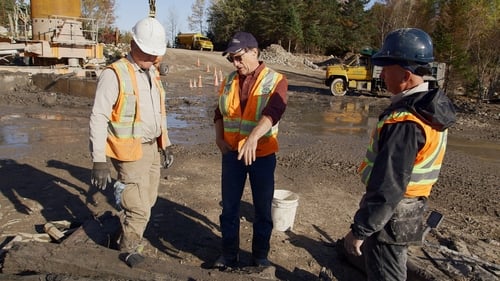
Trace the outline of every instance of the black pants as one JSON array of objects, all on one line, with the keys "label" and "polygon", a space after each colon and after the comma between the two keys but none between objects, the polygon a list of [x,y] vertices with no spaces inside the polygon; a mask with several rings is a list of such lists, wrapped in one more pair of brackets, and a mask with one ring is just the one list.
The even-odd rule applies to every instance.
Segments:
[{"label": "black pants", "polygon": [[262,259],[267,258],[270,247],[270,242],[273,226],[271,212],[274,189],[274,173],[276,165],[276,156],[273,154],[263,157],[258,157],[250,166],[246,166],[243,161],[237,159],[237,152],[228,152],[222,156],[222,213],[220,216],[223,254],[225,258],[232,259],[237,258],[239,250],[239,239],[240,219],[239,215],[242,195],[244,190],[246,179],[249,178],[252,195],[254,210],[254,215],[252,245],[252,256],[256,259]]},{"label": "black pants", "polygon": [[408,256],[407,257],[408,248],[407,246],[387,244],[378,241],[375,235],[366,239],[363,251],[364,259],[368,281],[405,281],[407,276],[407,269],[406,265]]},{"label": "black pants", "polygon": [[362,246],[362,256],[358,257],[345,253],[349,261],[366,273],[369,281],[405,281],[407,277],[407,259],[408,245],[421,242],[423,230],[422,217],[426,207],[426,198],[404,198],[397,206],[391,219],[382,230],[366,238]]},{"label": "black pants", "polygon": [[406,268],[408,246],[395,245],[379,242],[376,237],[378,235],[373,235],[367,238],[366,238],[362,246],[362,256],[354,256],[343,250],[344,254],[350,263],[365,273],[368,281],[405,281],[407,277],[407,266]]}]

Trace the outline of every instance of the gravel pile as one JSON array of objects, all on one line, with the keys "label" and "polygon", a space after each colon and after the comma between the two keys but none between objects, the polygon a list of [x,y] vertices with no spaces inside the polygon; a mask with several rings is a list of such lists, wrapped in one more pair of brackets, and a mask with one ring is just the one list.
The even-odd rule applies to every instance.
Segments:
[{"label": "gravel pile", "polygon": [[316,69],[319,67],[307,59],[302,57],[296,56],[288,52],[281,46],[276,44],[273,44],[261,51],[260,59],[269,64],[275,64],[288,66],[295,67],[305,66],[311,68]]},{"label": "gravel pile", "polygon": [[130,45],[125,43],[118,43],[117,45],[111,44],[106,44],[104,45],[103,54],[106,59],[106,62],[109,63],[113,62],[125,56],[130,50]]},{"label": "gravel pile", "polygon": [[[269,64],[275,64],[294,67],[306,67],[314,69],[318,69],[320,67],[307,58],[299,56],[296,56],[288,52],[281,46],[276,44],[273,44],[261,51],[260,59]],[[128,44],[119,43],[118,45],[106,44],[104,48],[104,55],[108,63],[112,62],[126,55],[130,48]]]}]

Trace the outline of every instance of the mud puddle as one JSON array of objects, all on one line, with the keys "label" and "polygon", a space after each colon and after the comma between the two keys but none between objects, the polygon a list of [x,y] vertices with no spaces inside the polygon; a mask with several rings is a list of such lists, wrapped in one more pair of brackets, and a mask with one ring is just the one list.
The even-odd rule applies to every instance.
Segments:
[{"label": "mud puddle", "polygon": [[0,155],[4,158],[14,159],[19,158],[30,153],[32,147],[36,145],[55,145],[62,142],[67,144],[78,142],[78,137],[81,136],[82,132],[87,130],[88,124],[87,118],[77,117],[73,117],[60,114],[42,113],[44,114],[16,113],[0,116]]},{"label": "mud puddle", "polygon": [[453,150],[457,150],[465,153],[465,154],[474,156],[486,162],[500,163],[500,144],[495,143],[491,142],[481,141],[477,141],[471,142],[470,140],[453,137],[448,137],[448,145],[447,149]]},{"label": "mud puddle", "polygon": [[[370,99],[365,100],[353,98],[333,99],[327,96],[318,97],[291,95],[286,113],[283,117],[284,128],[298,134],[310,134],[326,136],[333,136],[337,134],[348,134],[368,137],[377,121],[377,116],[385,105],[381,103],[375,103]],[[17,158],[27,153],[33,145],[42,143],[47,144],[59,142],[68,143],[75,142],[74,136],[81,135],[82,131],[88,131],[88,117],[72,116],[59,113],[40,113],[36,114],[11,112],[0,117],[0,150],[2,157]],[[189,96],[167,98],[168,123],[170,137],[173,143],[188,145],[212,142],[214,138],[213,125],[213,111],[217,103],[217,96],[215,92],[205,93],[198,91]],[[449,149],[458,150],[486,161],[500,162],[500,145],[491,142],[481,141],[472,142],[464,139],[449,137]]]}]

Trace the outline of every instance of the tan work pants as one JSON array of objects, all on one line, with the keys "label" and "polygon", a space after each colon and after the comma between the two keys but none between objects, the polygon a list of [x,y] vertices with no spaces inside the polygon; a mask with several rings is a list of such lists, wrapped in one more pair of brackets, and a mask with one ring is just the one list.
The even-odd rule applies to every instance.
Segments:
[{"label": "tan work pants", "polygon": [[123,162],[112,159],[113,164],[118,174],[118,180],[125,184],[125,188],[122,194],[122,207],[124,210],[124,218],[122,224],[122,237],[120,241],[120,250],[124,252],[130,252],[137,251],[141,246],[142,238],[151,214],[151,209],[155,203],[157,198],[160,178],[160,154],[156,142],[142,144],[143,156],[140,160],[129,162]]}]

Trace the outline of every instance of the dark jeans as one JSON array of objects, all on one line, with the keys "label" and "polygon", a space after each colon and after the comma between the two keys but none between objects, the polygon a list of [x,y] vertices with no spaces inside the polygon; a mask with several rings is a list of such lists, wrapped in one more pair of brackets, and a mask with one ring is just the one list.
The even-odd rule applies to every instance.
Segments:
[{"label": "dark jeans", "polygon": [[368,281],[403,281],[407,279],[407,269],[406,265],[407,261],[407,246],[387,244],[380,242],[374,237],[368,237],[365,242],[365,246],[363,250]]},{"label": "dark jeans", "polygon": [[367,281],[403,281],[407,279],[407,246],[401,245],[395,245],[383,243],[377,240],[376,233],[370,237],[366,238],[362,246],[362,256],[355,256],[348,253],[342,248],[343,253],[351,264],[355,266],[367,275]]},{"label": "dark jeans", "polygon": [[367,273],[368,281],[402,281],[407,279],[407,259],[408,245],[414,245],[422,242],[423,226],[422,218],[427,205],[427,198],[404,198],[397,205],[391,218],[387,223],[382,230],[366,238],[362,246],[362,257],[356,257],[344,251],[350,262]]},{"label": "dark jeans", "polygon": [[220,216],[220,221],[222,236],[222,250],[225,257],[231,259],[237,257],[239,249],[240,209],[240,204],[245,184],[248,174],[251,188],[254,211],[252,250],[253,258],[258,259],[267,258],[270,247],[270,241],[273,225],[271,214],[271,208],[274,190],[274,173],[276,165],[276,156],[273,154],[263,157],[259,157],[249,166],[245,166],[243,160],[237,160],[237,152],[230,152],[222,155],[222,213]]}]

